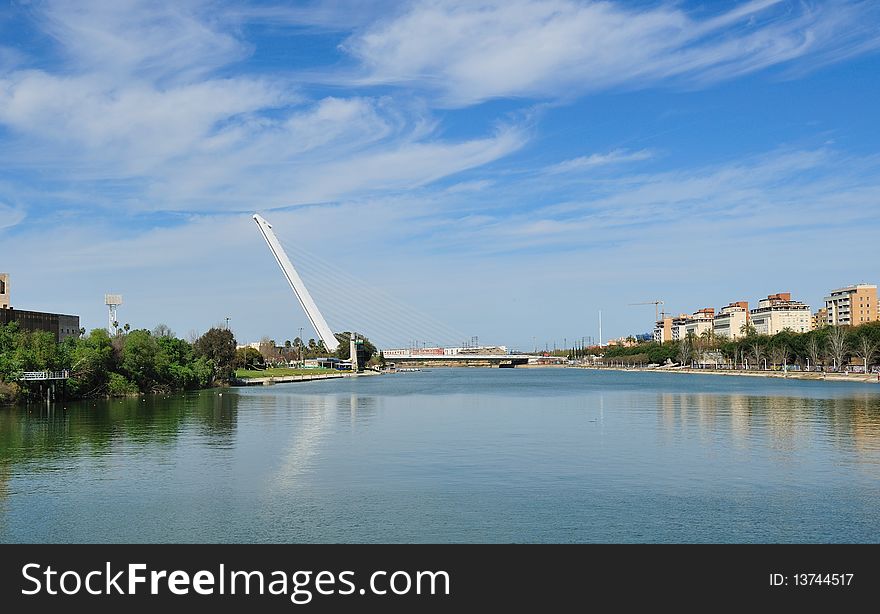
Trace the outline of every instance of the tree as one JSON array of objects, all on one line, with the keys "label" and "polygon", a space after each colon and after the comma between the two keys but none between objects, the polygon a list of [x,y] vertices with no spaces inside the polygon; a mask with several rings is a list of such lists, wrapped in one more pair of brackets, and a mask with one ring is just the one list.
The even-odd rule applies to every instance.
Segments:
[{"label": "tree", "polygon": [[751,354],[754,358],[757,366],[760,370],[762,360],[764,357],[765,350],[763,344],[759,340],[755,339],[749,345],[749,349],[751,350]]},{"label": "tree", "polygon": [[748,338],[757,335],[757,329],[749,322],[745,322],[740,328],[740,332],[742,336]]},{"label": "tree", "polygon": [[153,329],[152,333],[153,337],[158,338],[166,337],[171,338],[175,336],[172,330],[165,323],[160,323]]},{"label": "tree", "polygon": [[784,369],[787,368],[787,364],[791,353],[788,343],[784,341],[776,341],[771,348],[771,359],[773,364],[782,366]]},{"label": "tree", "polygon": [[265,365],[265,359],[259,351],[251,347],[244,347],[236,350],[236,354],[235,365],[237,368],[253,370],[254,369],[262,369]]},{"label": "tree", "polygon": [[817,335],[811,335],[806,344],[805,349],[814,366],[818,366],[819,363],[822,357],[822,352],[820,343]]},{"label": "tree", "polygon": [[878,349],[877,345],[865,331],[856,337],[855,349],[854,350],[855,355],[863,361],[864,367],[864,371],[867,375],[869,363],[871,363]]},{"label": "tree", "polygon": [[693,335],[689,334],[686,338],[679,341],[678,348],[678,359],[681,366],[689,366],[693,358]]},{"label": "tree", "polygon": [[157,381],[156,357],[158,350],[158,345],[148,330],[136,330],[126,334],[124,342],[121,367],[128,380],[135,382],[141,391],[152,391]]},{"label": "tree", "polygon": [[849,352],[849,345],[847,337],[847,332],[845,328],[841,326],[831,326],[827,339],[828,350],[830,357],[834,360],[836,369],[840,370]]},{"label": "tree", "polygon": [[232,377],[236,348],[236,342],[231,331],[224,328],[214,327],[197,339],[193,346],[196,355],[203,357],[212,362],[215,368],[215,375],[221,379],[228,379]]},{"label": "tree", "polygon": [[70,365],[71,376],[68,382],[69,391],[75,396],[82,397],[91,397],[106,394],[110,373],[116,368],[112,339],[106,329],[101,328],[92,330],[88,336],[77,342],[71,354]]}]

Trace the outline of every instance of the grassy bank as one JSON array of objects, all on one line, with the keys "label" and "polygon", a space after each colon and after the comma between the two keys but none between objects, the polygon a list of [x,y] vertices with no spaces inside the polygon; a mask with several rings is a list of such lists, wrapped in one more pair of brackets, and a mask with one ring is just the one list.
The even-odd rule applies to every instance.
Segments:
[{"label": "grassy bank", "polygon": [[291,368],[270,368],[263,370],[248,370],[240,369],[235,372],[235,376],[240,379],[247,379],[290,376],[339,374],[340,372],[333,369],[319,368],[301,369]]}]

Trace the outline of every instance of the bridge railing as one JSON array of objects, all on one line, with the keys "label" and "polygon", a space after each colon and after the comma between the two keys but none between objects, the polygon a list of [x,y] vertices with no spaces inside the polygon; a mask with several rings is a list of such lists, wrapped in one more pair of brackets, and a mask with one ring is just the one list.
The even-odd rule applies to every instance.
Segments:
[{"label": "bridge railing", "polygon": [[63,380],[69,378],[69,370],[64,370],[62,371],[35,371],[23,372],[18,380],[23,381],[33,381],[56,380]]}]

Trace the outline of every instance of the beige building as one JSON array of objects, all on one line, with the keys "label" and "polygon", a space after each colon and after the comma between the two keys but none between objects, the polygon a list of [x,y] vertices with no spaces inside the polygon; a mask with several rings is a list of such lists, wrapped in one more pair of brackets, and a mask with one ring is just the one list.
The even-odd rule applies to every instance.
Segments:
[{"label": "beige building", "polygon": [[685,326],[685,336],[692,334],[698,337],[708,331],[713,331],[714,327],[714,320],[715,312],[714,308],[704,308],[696,312],[691,316]]},{"label": "beige building", "polygon": [[750,315],[751,322],[758,334],[769,335],[774,335],[786,329],[798,333],[808,332],[812,327],[812,317],[810,306],[798,301],[791,301],[791,293],[778,293],[761,300],[756,308],[751,310]]},{"label": "beige building", "polygon": [[744,336],[742,331],[749,322],[749,309],[748,302],[742,301],[732,303],[722,309],[714,318],[714,332],[716,336],[732,339],[736,339]]},{"label": "beige building", "polygon": [[880,319],[878,308],[877,285],[858,284],[834,290],[824,299],[827,312],[827,324],[836,326],[843,325],[855,326]]},{"label": "beige building", "polygon": [[10,304],[10,299],[9,276],[7,273],[0,273],[0,308],[9,308]]},{"label": "beige building", "polygon": [[673,318],[669,316],[655,322],[655,326],[653,336],[654,341],[661,344],[665,342],[673,340]]},{"label": "beige building", "polygon": [[828,309],[823,307],[817,310],[818,311],[812,315],[812,321],[813,331],[827,326],[828,314]]}]

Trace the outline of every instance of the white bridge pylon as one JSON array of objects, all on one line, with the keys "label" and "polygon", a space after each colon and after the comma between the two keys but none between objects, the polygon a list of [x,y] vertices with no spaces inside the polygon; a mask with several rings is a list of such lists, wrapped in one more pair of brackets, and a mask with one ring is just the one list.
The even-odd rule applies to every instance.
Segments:
[{"label": "white bridge pylon", "polygon": [[278,240],[270,223],[258,214],[254,214],[253,218],[256,223],[281,269],[304,310],[310,322],[329,352],[335,352],[339,344],[302,280]]}]

